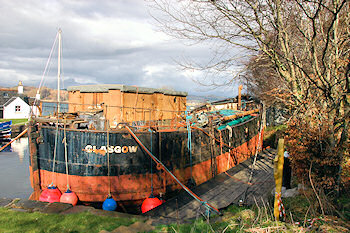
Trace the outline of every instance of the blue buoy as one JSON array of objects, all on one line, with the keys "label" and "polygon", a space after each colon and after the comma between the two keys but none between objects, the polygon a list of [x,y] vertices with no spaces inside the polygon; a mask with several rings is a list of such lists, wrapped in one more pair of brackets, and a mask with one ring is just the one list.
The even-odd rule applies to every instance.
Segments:
[{"label": "blue buoy", "polygon": [[107,199],[104,201],[102,206],[103,210],[112,211],[116,210],[117,206],[117,202],[113,199],[111,195],[108,195]]}]

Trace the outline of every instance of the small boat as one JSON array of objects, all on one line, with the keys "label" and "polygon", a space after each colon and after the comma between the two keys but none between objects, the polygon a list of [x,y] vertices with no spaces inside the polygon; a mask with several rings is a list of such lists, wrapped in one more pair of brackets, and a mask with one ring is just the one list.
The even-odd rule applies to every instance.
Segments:
[{"label": "small boat", "polygon": [[11,137],[11,129],[12,121],[8,121],[6,122],[0,122],[0,142],[4,142],[9,141],[9,140]]},{"label": "small boat", "polygon": [[262,148],[262,108],[259,102],[250,102],[249,108],[243,109],[239,98],[224,105],[198,108],[188,113],[186,107],[186,92],[113,84],[87,85],[69,87],[68,112],[64,113],[60,112],[60,99],[57,100],[56,112],[47,117],[31,117],[28,129],[30,153],[30,174],[33,191],[30,199],[38,200],[42,191],[52,184],[63,191],[69,186],[70,190],[74,191],[81,202],[90,203],[103,202],[110,193],[121,207],[139,208],[145,199],[151,195],[170,197],[183,188],[180,184],[195,186],[203,183],[249,158]]},{"label": "small boat", "polygon": [[[11,141],[11,131],[12,121],[9,121],[5,122],[0,122],[0,147]],[[8,152],[11,151],[11,147],[7,147],[4,151]]]},{"label": "small boat", "polygon": [[10,120],[11,121],[1,122],[0,123],[0,132],[2,132],[2,131],[11,129],[12,121]]}]

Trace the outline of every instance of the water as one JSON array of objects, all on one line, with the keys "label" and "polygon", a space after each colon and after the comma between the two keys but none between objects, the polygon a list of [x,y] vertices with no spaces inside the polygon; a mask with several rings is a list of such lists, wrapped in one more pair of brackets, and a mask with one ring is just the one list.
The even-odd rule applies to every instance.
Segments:
[{"label": "water", "polygon": [[[41,116],[47,116],[51,115],[55,112],[57,111],[57,103],[53,102],[42,102],[42,111]],[[68,112],[68,104],[62,103],[60,103],[60,112]]]},{"label": "water", "polygon": [[32,189],[30,184],[29,161],[29,153],[28,138],[21,138],[11,144],[12,152],[0,152],[0,198],[4,197],[9,198],[17,198],[28,199],[33,190]]}]

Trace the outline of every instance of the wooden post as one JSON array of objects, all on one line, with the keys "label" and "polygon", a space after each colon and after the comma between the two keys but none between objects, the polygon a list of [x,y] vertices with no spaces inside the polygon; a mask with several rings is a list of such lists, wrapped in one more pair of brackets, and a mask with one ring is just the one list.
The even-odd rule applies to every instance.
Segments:
[{"label": "wooden post", "polygon": [[109,118],[107,117],[108,105],[105,105],[105,111],[104,112],[105,120],[104,125],[105,123],[104,129],[107,130],[107,126],[109,128],[110,127],[109,122]]},{"label": "wooden post", "polygon": [[34,191],[29,198],[31,200],[38,200],[41,193],[40,176],[40,170],[38,164],[38,156],[37,139],[39,136],[38,132],[36,130],[35,124],[32,119],[28,122],[28,138],[29,142],[30,160],[30,172],[32,187]]},{"label": "wooden post", "polygon": [[243,87],[241,84],[238,89],[238,110],[241,110],[241,92]]},{"label": "wooden post", "polygon": [[212,178],[214,178],[216,174],[216,164],[215,147],[215,141],[214,137],[215,137],[214,133],[213,118],[212,116],[209,116],[209,120],[210,134],[213,138],[208,139],[210,140],[211,162],[211,168]]},{"label": "wooden post", "polygon": [[282,180],[283,173],[284,155],[284,139],[279,139],[278,144],[277,152],[278,152],[274,160],[274,168],[275,188],[275,193],[274,210],[274,214],[276,221],[279,221],[280,212],[279,207],[279,201],[281,201]]},{"label": "wooden post", "polygon": [[[159,159],[162,163],[162,139],[161,132],[158,132],[158,149]],[[166,172],[162,168],[159,172],[159,176],[162,176],[163,186],[163,194],[166,194]]]}]

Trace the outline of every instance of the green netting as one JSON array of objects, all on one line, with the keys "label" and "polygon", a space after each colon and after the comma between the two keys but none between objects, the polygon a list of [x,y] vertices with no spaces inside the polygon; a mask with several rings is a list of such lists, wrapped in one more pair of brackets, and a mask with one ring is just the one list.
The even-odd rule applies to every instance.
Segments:
[{"label": "green netting", "polygon": [[236,119],[234,120],[224,124],[218,127],[218,130],[222,130],[226,128],[228,126],[233,126],[239,124],[248,120],[254,117],[250,115],[249,115],[238,119]]}]

